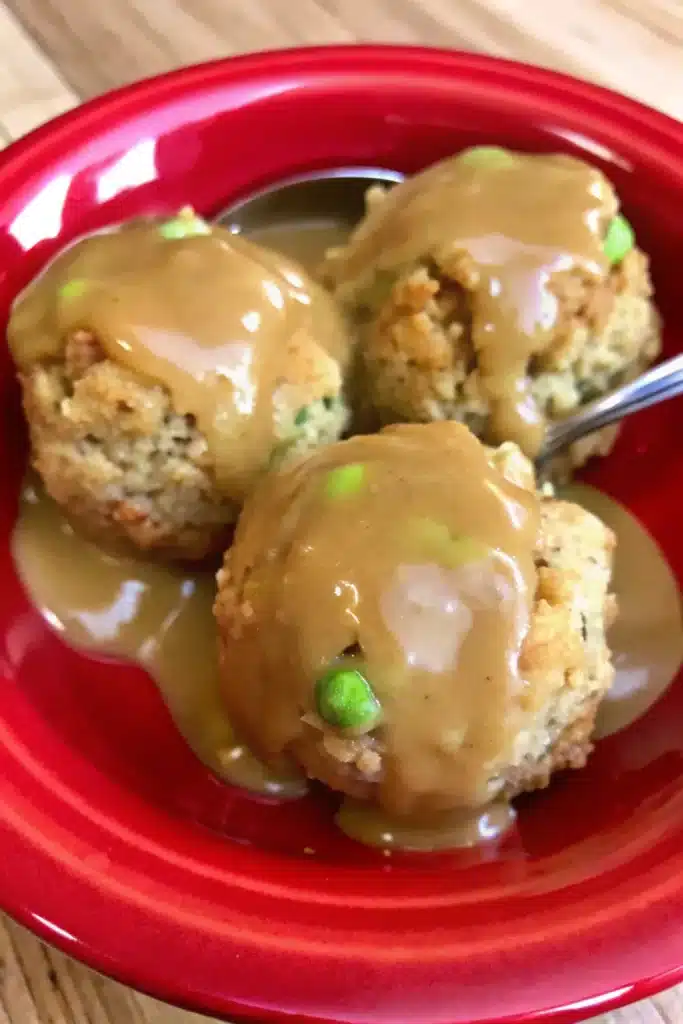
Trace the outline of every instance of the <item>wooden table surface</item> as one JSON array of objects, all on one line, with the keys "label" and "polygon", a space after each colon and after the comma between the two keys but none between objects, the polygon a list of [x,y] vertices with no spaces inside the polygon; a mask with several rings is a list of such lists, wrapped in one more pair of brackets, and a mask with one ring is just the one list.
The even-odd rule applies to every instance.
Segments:
[{"label": "wooden table surface", "polygon": [[[91,96],[134,79],[185,64],[239,52],[304,43],[380,41],[441,45],[488,52],[549,66],[606,84],[683,119],[683,0],[489,0],[99,0],[0,0],[0,144],[11,141],[50,117]],[[98,976],[44,946],[7,919],[0,918],[0,1024],[197,1024],[202,1018],[166,1006]],[[683,1024],[683,987],[630,1008],[596,1018],[593,1024]]]}]

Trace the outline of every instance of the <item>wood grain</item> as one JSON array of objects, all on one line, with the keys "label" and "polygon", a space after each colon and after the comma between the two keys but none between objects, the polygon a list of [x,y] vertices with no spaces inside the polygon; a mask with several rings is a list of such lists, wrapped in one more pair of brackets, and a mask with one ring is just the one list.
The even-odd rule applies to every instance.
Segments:
[{"label": "wood grain", "polygon": [[551,17],[547,0],[347,0],[205,0],[117,0],[90,5],[84,0],[5,0],[21,22],[59,69],[64,79],[79,96],[86,97],[135,78],[188,63],[237,52],[309,42],[386,41],[454,46],[518,58],[560,69],[613,86],[675,116],[683,117],[683,63],[679,57],[683,33],[683,7],[678,0],[574,0],[553,4]]},{"label": "wood grain", "polygon": [[[676,117],[683,118],[683,1],[675,0],[456,0],[125,0],[0,0],[0,147],[82,99],[140,77],[209,58],[241,52],[306,43],[376,41],[432,44],[482,51],[545,65],[612,86]],[[198,1024],[205,1019],[165,1005],[101,977],[46,946],[8,919],[0,917],[0,1024]],[[595,1024],[683,1024],[683,991],[682,987],[629,1008],[593,1019]]]}]

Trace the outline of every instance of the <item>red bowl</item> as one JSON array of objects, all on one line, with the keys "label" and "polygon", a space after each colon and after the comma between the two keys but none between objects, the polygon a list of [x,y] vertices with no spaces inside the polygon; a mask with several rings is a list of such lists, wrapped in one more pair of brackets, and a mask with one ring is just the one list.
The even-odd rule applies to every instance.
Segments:
[{"label": "red bowl", "polygon": [[[390,861],[337,835],[324,804],[314,799],[283,806],[269,805],[219,783],[195,760],[176,732],[151,682],[139,670],[87,658],[64,647],[29,604],[13,569],[8,544],[25,456],[13,370],[3,350],[0,380],[2,390],[0,544],[0,905],[35,932],[101,971],[170,1001],[209,1013],[271,1019],[287,1014],[309,1021],[499,1024],[572,1021],[641,997],[683,978],[683,685],[680,678],[648,716],[600,745],[586,770],[572,774],[521,807],[518,832],[500,849]],[[85,105],[9,148],[0,158],[0,312],[5,318],[11,298],[50,256],[76,235],[142,212],[171,211],[188,201],[209,215],[241,193],[297,171],[341,163],[415,169],[462,146],[494,140],[529,149],[562,149],[585,156],[605,169],[618,188],[644,248],[652,254],[659,303],[667,321],[666,349],[682,348],[678,323],[683,230],[683,126],[610,92],[548,72],[478,56],[418,49],[361,47],[291,51],[218,62],[143,82]],[[626,503],[657,538],[679,579],[683,573],[678,440],[683,406],[675,401],[631,420],[613,456],[598,470],[600,486]]]}]

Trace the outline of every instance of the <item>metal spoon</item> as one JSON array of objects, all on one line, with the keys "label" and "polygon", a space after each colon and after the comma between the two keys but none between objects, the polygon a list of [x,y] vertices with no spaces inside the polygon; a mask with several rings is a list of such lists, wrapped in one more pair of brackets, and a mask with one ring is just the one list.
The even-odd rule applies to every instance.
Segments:
[{"label": "metal spoon", "polygon": [[564,448],[582,437],[646,408],[683,393],[683,354],[669,359],[647,371],[631,382],[581,407],[576,413],[550,424],[547,430],[543,447],[537,459],[537,464],[541,465]]},{"label": "metal spoon", "polygon": [[404,175],[399,172],[383,168],[343,167],[312,172],[285,179],[272,186],[261,189],[230,206],[217,217],[216,221],[235,233],[247,232],[251,227],[296,221],[329,220],[348,222],[350,228],[359,222],[365,211],[365,196],[368,189],[374,185],[391,186],[404,180]]},{"label": "metal spoon", "polygon": [[[347,221],[351,227],[360,220],[365,210],[365,194],[372,185],[392,186],[405,179],[400,172],[381,168],[344,167],[308,173],[290,178],[256,192],[230,207],[216,219],[236,234],[252,226],[297,220],[328,218]],[[540,468],[553,456],[578,439],[641,410],[683,393],[683,354],[656,366],[629,383],[582,407],[575,413],[548,426],[543,447],[536,460]]]}]

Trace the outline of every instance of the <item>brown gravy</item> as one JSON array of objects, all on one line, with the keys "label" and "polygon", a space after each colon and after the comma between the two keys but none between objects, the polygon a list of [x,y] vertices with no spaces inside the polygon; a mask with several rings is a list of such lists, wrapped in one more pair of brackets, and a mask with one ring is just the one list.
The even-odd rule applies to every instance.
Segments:
[{"label": "brown gravy", "polygon": [[367,216],[351,235],[349,244],[329,259],[324,272],[340,300],[352,306],[372,290],[379,276],[390,279],[423,263],[434,263],[467,289],[472,307],[472,342],[477,358],[481,385],[491,405],[490,433],[492,442],[516,441],[530,457],[537,453],[543,438],[544,424],[526,380],[530,361],[548,346],[558,325],[560,309],[556,284],[557,275],[577,273],[580,280],[597,281],[605,277],[608,267],[602,240],[610,217],[616,212],[608,183],[599,171],[572,157],[561,155],[538,156],[498,151],[503,155],[492,162],[473,162],[467,152],[434,165],[390,190],[385,197],[370,206]]},{"label": "brown gravy", "polygon": [[[207,440],[218,484],[227,497],[242,500],[257,474],[265,468],[277,439],[278,409],[292,401],[304,378],[307,382],[305,403],[324,398],[330,386],[339,390],[348,348],[347,330],[332,300],[295,262],[218,227],[210,228],[186,210],[173,222],[145,218],[82,239],[60,254],[16,300],[8,327],[8,339],[17,367],[25,369],[37,361],[59,356],[67,338],[81,331],[95,339],[110,359],[169,390],[178,414],[194,416]],[[186,222],[196,233],[180,237],[164,235],[169,225]],[[305,368],[315,365],[315,374]]]},{"label": "brown gravy", "polygon": [[[154,678],[178,728],[196,755],[212,770],[230,782],[264,795],[295,799],[307,790],[303,777],[277,775],[263,766],[236,737],[219,698],[214,625],[211,610],[214,591],[213,573],[191,573],[105,553],[74,533],[55,506],[32,481],[25,488],[13,540],[13,552],[17,569],[36,606],[66,641],[81,649],[120,656],[143,665]],[[665,560],[648,534],[624,508],[593,489],[574,484],[564,495],[598,514],[618,535],[614,583],[622,614],[610,637],[617,670],[615,683],[599,714],[598,737],[617,732],[642,715],[668,687],[683,659],[683,630],[678,589]],[[472,845],[501,835],[514,822],[514,810],[499,802],[472,813],[439,813],[412,822],[392,818],[366,804],[347,799],[338,814],[337,823],[349,836],[370,845],[417,850],[433,850]],[[280,224],[249,229],[248,234],[258,242],[276,248],[313,270],[327,248],[343,243],[346,226],[313,220],[302,232],[300,225]]]},{"label": "brown gravy", "polygon": [[515,810],[510,804],[502,801],[492,803],[480,809],[441,812],[415,819],[394,818],[369,803],[346,798],[335,818],[336,823],[346,835],[366,845],[417,852],[435,852],[441,850],[470,847],[500,838],[515,822]]},{"label": "brown gravy", "polygon": [[[305,764],[318,765],[324,780],[335,770],[369,788],[382,807],[405,816],[419,808],[478,807],[490,801],[497,769],[508,762],[527,715],[528,693],[518,658],[528,627],[537,578],[533,555],[540,519],[540,503],[534,493],[508,482],[482,445],[462,424],[444,422],[387,427],[379,435],[360,435],[318,451],[314,458],[263,480],[257,500],[245,506],[226,570],[222,657],[229,714],[254,750],[268,761],[291,748]],[[381,756],[373,747],[372,726],[358,738],[330,719],[321,736],[317,679],[341,668],[360,669],[372,688],[390,744]],[[336,480],[346,480],[348,470],[358,483],[338,496]],[[457,501],[444,481],[444,467],[457,479]],[[231,679],[259,679],[258,687],[232,686]]]},{"label": "brown gravy", "polygon": [[344,244],[348,238],[349,226],[343,222],[328,218],[312,218],[303,222],[268,224],[247,229],[244,234],[249,240],[260,246],[271,248],[292,260],[296,260],[310,275],[315,275],[327,252]]},{"label": "brown gravy", "polygon": [[306,781],[298,775],[274,775],[256,760],[235,735],[224,712],[219,694],[215,626],[211,610],[215,588],[214,573],[207,571],[186,572],[170,566],[143,562],[101,550],[75,532],[52,501],[32,478],[24,486],[11,548],[18,573],[34,603],[50,625],[72,646],[96,653],[117,656],[140,664],[153,677],[179,731],[200,760],[227,781],[265,795],[283,798],[296,798],[306,792]]},{"label": "brown gravy", "polygon": [[[177,726],[195,754],[217,774],[232,783],[269,796],[295,799],[307,790],[302,777],[277,776],[258,762],[236,738],[219,700],[214,625],[211,610],[215,585],[212,572],[191,573],[108,554],[74,533],[57,508],[33,480],[24,488],[12,545],[16,567],[34,604],[63,639],[77,648],[120,656],[143,665],[155,680]],[[562,494],[601,516],[618,536],[613,585],[621,608],[621,618],[609,636],[616,664],[616,680],[599,712],[597,737],[604,737],[624,728],[644,714],[669,686],[683,661],[683,624],[677,583],[654,541],[633,516],[612,499],[585,485],[572,485]],[[498,803],[470,815],[445,814],[412,823],[390,817],[361,802],[347,800],[337,816],[337,825],[351,837],[370,845],[424,850],[466,845],[502,834],[514,819],[512,810]]]},{"label": "brown gravy", "polygon": [[680,594],[675,577],[655,542],[634,516],[614,500],[591,486],[575,483],[563,489],[562,497],[576,502],[602,519],[617,535],[612,588],[618,600],[619,613],[607,637],[613,653],[616,675],[611,689],[600,706],[595,736],[599,739],[620,731],[642,716],[662,695],[675,677],[683,661],[683,619]]},{"label": "brown gravy", "polygon": [[[608,633],[616,670],[614,684],[599,708],[595,737],[599,740],[622,730],[644,715],[663,694],[676,676],[683,662],[683,618],[680,595],[675,577],[651,536],[623,506],[594,488],[578,483],[565,487],[560,497],[576,502],[600,517],[617,535],[612,589],[619,603],[619,617]],[[499,801],[478,812],[443,813],[411,822],[390,816],[363,802],[346,799],[336,817],[337,824],[350,837],[369,845],[410,850],[435,850],[471,845],[500,836],[514,823],[514,809]]]}]

